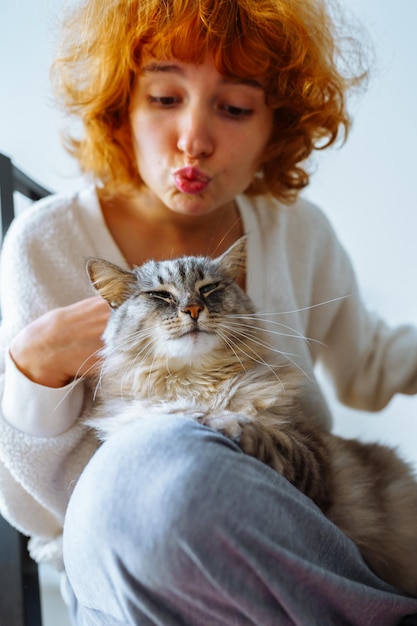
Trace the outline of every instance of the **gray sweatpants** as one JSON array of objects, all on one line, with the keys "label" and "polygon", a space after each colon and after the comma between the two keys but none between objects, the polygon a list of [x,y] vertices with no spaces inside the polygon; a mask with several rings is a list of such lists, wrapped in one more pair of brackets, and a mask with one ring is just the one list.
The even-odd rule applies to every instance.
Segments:
[{"label": "gray sweatpants", "polygon": [[417,613],[417,599],[407,597],[379,579],[368,569],[355,546],[325,518],[318,508],[277,473],[245,454],[223,436],[186,418],[161,416],[143,420],[127,427],[103,445],[87,466],[74,491],[68,510],[64,534],[64,557],[70,584],[75,595],[74,612],[78,626],[102,625],[219,626],[392,626],[400,623],[404,616]]}]

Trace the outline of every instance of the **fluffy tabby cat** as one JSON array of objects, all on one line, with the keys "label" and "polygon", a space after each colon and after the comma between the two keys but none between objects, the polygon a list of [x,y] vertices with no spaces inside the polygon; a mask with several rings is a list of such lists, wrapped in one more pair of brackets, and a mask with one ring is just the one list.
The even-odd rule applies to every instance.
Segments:
[{"label": "fluffy tabby cat", "polygon": [[90,259],[86,267],[92,284],[113,309],[104,337],[103,363],[97,387],[97,406],[87,423],[97,429],[102,441],[128,423],[151,411],[180,412],[222,432],[237,442],[243,450],[271,466],[312,499],[333,522],[357,544],[368,564],[381,578],[417,596],[417,485],[408,466],[390,449],[384,446],[343,439],[321,430],[308,414],[307,387],[305,378],[292,366],[276,358],[275,352],[268,348],[266,332],[256,317],[253,304],[236,281],[245,264],[246,239],[242,238],[219,258],[188,257],[160,262],[149,261],[129,272],[101,259]]}]

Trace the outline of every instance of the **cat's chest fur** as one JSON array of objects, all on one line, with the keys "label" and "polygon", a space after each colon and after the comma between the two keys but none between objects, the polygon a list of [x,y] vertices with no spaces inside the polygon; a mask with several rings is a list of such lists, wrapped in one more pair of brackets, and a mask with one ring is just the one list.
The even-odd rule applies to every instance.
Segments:
[{"label": "cat's chest fur", "polygon": [[187,403],[196,404],[209,408],[225,408],[236,395],[239,391],[240,385],[238,378],[235,376],[222,376],[219,372],[215,374],[207,373],[203,374],[199,371],[190,370],[185,376],[184,373],[170,373],[160,381],[159,398],[169,402],[183,401]]},{"label": "cat's chest fur", "polygon": [[261,365],[245,370],[232,359],[211,368],[194,367],[182,368],[176,372],[168,371],[161,363],[155,362],[153,368],[127,367],[122,368],[112,361],[114,367],[104,373],[100,384],[101,390],[94,413],[94,426],[104,439],[127,424],[138,419],[158,413],[171,414],[178,413],[195,419],[207,414],[227,412],[243,415],[247,419],[282,421],[287,419],[290,412],[295,411],[300,395],[300,378],[294,371],[280,368],[280,378],[272,368]]}]

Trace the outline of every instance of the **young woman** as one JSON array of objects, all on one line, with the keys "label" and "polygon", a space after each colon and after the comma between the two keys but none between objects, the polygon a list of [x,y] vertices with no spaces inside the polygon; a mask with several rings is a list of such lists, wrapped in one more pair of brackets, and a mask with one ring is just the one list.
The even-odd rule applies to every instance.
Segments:
[{"label": "young woman", "polygon": [[[244,233],[248,234],[249,262],[243,285],[263,313],[288,312],[281,320],[295,330],[278,343],[314,381],[314,364],[322,359],[341,398],[352,407],[382,408],[395,393],[417,393],[417,330],[411,327],[390,329],[363,307],[349,260],[323,214],[298,196],[309,180],[305,161],[316,147],[332,144],[349,126],[345,95],[364,75],[356,66],[349,77],[338,69],[343,42],[322,0],[86,0],[65,21],[64,49],[54,68],[58,95],[67,111],[81,118],[82,130],[68,145],[93,184],[76,195],[58,195],[41,202],[13,223],[3,249],[1,344],[3,348],[0,485],[2,514],[30,537],[34,558],[55,563],[68,574],[67,590],[75,624],[252,625],[392,625],[417,612],[417,602],[377,578],[366,566],[354,545],[333,526],[311,502],[271,469],[245,455],[227,439],[185,418],[143,420],[101,446],[78,419],[93,401],[89,374],[97,364],[101,337],[109,316],[108,305],[92,294],[85,270],[86,257],[102,257],[125,267],[182,254],[220,254]],[[330,429],[332,419],[317,384],[310,397],[318,423]],[[296,334],[316,340],[308,343],[295,338]],[[308,307],[335,300],[326,307]]]}]

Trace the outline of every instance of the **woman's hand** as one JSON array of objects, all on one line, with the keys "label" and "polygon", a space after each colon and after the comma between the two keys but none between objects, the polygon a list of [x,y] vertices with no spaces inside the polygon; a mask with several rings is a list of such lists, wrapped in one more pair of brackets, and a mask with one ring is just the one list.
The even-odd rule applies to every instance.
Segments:
[{"label": "woman's hand", "polygon": [[109,317],[110,309],[107,303],[99,296],[95,296],[65,307],[54,309],[35,320],[19,332],[11,344],[10,351],[11,356],[19,370],[35,383],[50,387],[61,387],[67,385],[74,377],[93,372],[99,360],[97,352],[104,345],[101,338]]}]

